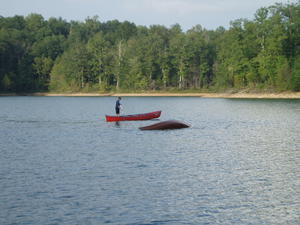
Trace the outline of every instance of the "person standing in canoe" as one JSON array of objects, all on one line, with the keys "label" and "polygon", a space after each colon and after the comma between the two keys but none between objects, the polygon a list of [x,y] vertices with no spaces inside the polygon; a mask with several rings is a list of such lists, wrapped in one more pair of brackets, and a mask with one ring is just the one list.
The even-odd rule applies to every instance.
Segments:
[{"label": "person standing in canoe", "polygon": [[119,116],[120,112],[122,106],[120,102],[121,101],[121,97],[117,97],[119,98],[117,99],[115,107],[116,115]]}]

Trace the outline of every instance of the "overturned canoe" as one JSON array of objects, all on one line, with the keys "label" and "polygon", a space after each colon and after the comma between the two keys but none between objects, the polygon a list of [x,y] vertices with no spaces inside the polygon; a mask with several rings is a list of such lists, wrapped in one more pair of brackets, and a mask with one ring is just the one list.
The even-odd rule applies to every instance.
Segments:
[{"label": "overturned canoe", "polygon": [[156,112],[152,112],[140,114],[128,115],[116,116],[112,116],[106,115],[105,117],[107,122],[124,121],[141,120],[148,120],[160,117],[161,113],[161,111],[154,111]]},{"label": "overturned canoe", "polygon": [[145,130],[159,130],[172,129],[176,129],[187,128],[190,126],[182,122],[174,120],[167,120],[169,121],[165,121],[157,123],[148,126],[142,127],[141,127],[138,129]]}]

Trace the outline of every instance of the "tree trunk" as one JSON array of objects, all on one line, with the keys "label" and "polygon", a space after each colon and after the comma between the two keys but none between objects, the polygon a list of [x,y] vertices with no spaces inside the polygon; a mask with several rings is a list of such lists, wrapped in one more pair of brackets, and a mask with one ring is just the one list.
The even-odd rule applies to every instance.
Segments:
[{"label": "tree trunk", "polygon": [[81,76],[81,88],[85,87],[84,86],[84,82],[83,71],[82,69]]},{"label": "tree trunk", "polygon": [[168,70],[164,68],[163,70],[162,68],[163,77],[163,81],[164,89],[168,88],[167,87],[168,79]]},{"label": "tree trunk", "polygon": [[120,84],[120,76],[121,68],[122,52],[122,39],[119,43],[118,48],[118,68],[116,76],[116,90],[119,90]]},{"label": "tree trunk", "polygon": [[184,71],[184,67],[183,62],[180,63],[179,72],[179,89],[182,89],[184,86],[184,79],[183,75]]}]

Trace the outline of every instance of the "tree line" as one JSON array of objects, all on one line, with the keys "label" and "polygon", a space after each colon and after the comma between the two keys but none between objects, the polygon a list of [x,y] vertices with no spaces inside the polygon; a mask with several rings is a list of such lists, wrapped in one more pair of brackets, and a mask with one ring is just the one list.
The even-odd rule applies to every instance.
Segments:
[{"label": "tree line", "polygon": [[251,89],[282,91],[288,90],[300,91],[300,0],[295,3],[278,4],[258,9],[253,20],[239,19],[231,22],[229,28],[220,27],[214,30],[208,30],[198,25],[183,33],[179,23],[167,28],[161,25],[139,26],[127,21],[123,22],[116,20],[101,22],[97,16],[87,18],[84,22],[74,21],[68,22],[61,18],[50,18],[46,20],[40,14],[31,14],[27,16],[0,17],[0,92],[11,92],[58,91],[66,92],[89,91],[95,92],[122,91],[175,90],[202,90]]}]

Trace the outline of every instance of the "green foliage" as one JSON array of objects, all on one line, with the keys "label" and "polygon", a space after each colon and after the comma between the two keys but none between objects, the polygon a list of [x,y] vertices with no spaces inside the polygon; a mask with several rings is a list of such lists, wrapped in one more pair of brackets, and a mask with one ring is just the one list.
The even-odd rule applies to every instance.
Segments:
[{"label": "green foliage", "polygon": [[103,83],[107,80],[107,76],[109,73],[109,59],[111,58],[109,54],[109,50],[110,46],[109,42],[106,41],[101,33],[97,33],[89,40],[87,45],[87,49],[90,54],[89,64],[91,67],[92,72],[90,75],[90,79],[93,83],[98,82],[101,88],[104,84]]},{"label": "green foliage", "polygon": [[292,76],[290,80],[290,86],[292,90],[296,91],[300,91],[300,54],[299,57],[298,55],[294,61],[292,69]]},{"label": "green foliage", "polygon": [[51,72],[49,88],[50,90],[61,91],[70,91],[68,82],[67,81],[65,74],[66,74],[66,71],[63,65],[63,60],[62,58],[58,58],[56,61],[55,65],[53,67]]},{"label": "green foliage", "polygon": [[8,74],[4,75],[4,76],[2,80],[2,84],[1,85],[4,91],[10,91],[12,86],[12,82],[11,78],[12,76]]},{"label": "green foliage", "polygon": [[49,57],[37,57],[34,59],[33,68],[37,75],[37,89],[42,90],[47,90],[48,88],[49,83],[50,79],[50,73],[52,69],[54,61]]},{"label": "green foliage", "polygon": [[117,20],[101,22],[97,16],[89,17],[83,22],[72,21],[68,22],[60,18],[52,18],[45,20],[40,14],[31,14],[25,17],[19,16],[0,18],[0,91],[95,91],[104,92],[111,91],[180,90],[268,89],[283,91],[288,90],[300,91],[300,3],[278,4],[258,9],[254,16],[254,20],[239,19],[231,22],[229,30],[219,26],[216,30],[209,30],[197,25],[184,33],[178,23],[169,28],[159,25],[153,25],[149,27],[139,26],[127,21],[121,22]]}]

